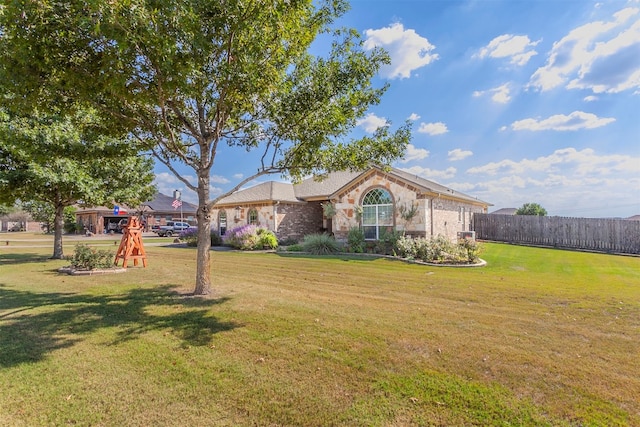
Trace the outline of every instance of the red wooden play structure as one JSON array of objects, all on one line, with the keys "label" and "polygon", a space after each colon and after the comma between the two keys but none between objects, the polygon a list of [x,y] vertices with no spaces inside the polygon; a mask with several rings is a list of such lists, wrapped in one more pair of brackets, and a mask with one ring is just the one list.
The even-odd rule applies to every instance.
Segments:
[{"label": "red wooden play structure", "polygon": [[122,267],[127,268],[128,259],[133,259],[134,266],[138,266],[138,260],[142,260],[143,267],[147,266],[146,254],[142,240],[142,227],[138,217],[132,216],[128,221],[127,225],[123,226],[123,236],[114,261],[114,265],[118,265],[118,260],[122,259],[123,263]]}]

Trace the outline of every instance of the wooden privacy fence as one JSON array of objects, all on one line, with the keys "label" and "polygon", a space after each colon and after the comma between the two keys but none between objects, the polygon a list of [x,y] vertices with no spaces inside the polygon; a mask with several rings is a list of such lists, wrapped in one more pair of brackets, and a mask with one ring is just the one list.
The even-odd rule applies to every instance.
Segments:
[{"label": "wooden privacy fence", "polygon": [[472,225],[477,239],[497,241],[520,244],[567,248],[614,253],[640,254],[640,221],[616,219],[555,217],[479,214],[473,214]]}]

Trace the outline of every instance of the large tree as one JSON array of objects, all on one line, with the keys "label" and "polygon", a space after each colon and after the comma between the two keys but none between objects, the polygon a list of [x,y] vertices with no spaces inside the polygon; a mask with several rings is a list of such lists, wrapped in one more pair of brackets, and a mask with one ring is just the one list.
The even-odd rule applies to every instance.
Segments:
[{"label": "large tree", "polygon": [[[224,195],[211,199],[210,178],[216,162],[225,161],[218,156],[229,148],[257,152],[260,159],[253,174],[237,184],[229,193],[261,175],[277,173],[297,179],[307,175],[347,169],[361,169],[373,164],[385,165],[402,156],[411,136],[408,122],[394,131],[383,125],[372,137],[352,137],[356,121],[380,100],[387,86],[375,87],[371,83],[380,66],[390,60],[380,48],[365,52],[357,32],[347,29],[333,29],[334,22],[349,8],[345,0],[130,0],[124,1],[82,0],[34,2],[24,0],[8,3],[0,19],[0,85],[21,96],[12,103],[12,107],[58,108],[69,103],[89,103],[114,120],[113,124],[127,129],[168,168],[198,196],[198,245],[195,295],[210,293],[210,237],[211,208]],[[180,163],[193,168],[197,180],[191,183],[175,166]],[[327,51],[321,57],[309,53],[314,42],[314,51]]]},{"label": "large tree", "polygon": [[54,213],[54,244],[52,258],[60,259],[64,256],[62,241],[65,208],[78,203],[88,206],[118,203],[125,203],[134,206],[151,198],[155,191],[153,184],[153,163],[150,158],[137,155],[136,146],[126,140],[103,136],[93,114],[87,111],[79,112],[72,116],[45,116],[36,114],[26,117],[0,112],[0,202],[12,203],[18,200],[25,202],[32,201],[48,205]]}]

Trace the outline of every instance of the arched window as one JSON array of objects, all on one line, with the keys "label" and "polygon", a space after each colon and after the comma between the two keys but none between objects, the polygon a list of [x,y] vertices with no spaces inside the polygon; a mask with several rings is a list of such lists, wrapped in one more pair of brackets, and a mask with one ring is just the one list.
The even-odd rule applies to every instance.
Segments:
[{"label": "arched window", "polygon": [[366,240],[378,240],[385,231],[393,227],[393,200],[389,192],[381,188],[375,188],[367,193],[364,198],[362,204],[362,226]]},{"label": "arched window", "polygon": [[218,220],[219,234],[220,236],[224,236],[226,232],[227,228],[227,215],[225,210],[220,210],[218,216]]},{"label": "arched window", "polygon": [[248,214],[248,224],[254,225],[258,225],[258,213],[256,209],[251,209]]}]

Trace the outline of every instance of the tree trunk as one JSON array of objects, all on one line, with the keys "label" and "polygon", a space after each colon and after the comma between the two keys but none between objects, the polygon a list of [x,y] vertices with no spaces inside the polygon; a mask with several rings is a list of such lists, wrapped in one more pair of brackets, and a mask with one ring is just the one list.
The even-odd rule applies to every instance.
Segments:
[{"label": "tree trunk", "polygon": [[196,286],[195,285],[194,295],[207,295],[211,293],[211,279],[210,250],[211,246],[210,231],[211,213],[208,205],[209,199],[209,187],[210,183],[209,172],[207,169],[205,173],[199,173],[198,188],[198,193],[199,203],[197,213],[198,236],[197,257]]},{"label": "tree trunk", "polygon": [[56,204],[55,210],[54,225],[54,245],[52,259],[63,259],[64,256],[63,251],[62,236],[64,224],[64,215],[63,217],[64,207],[60,204]]}]

